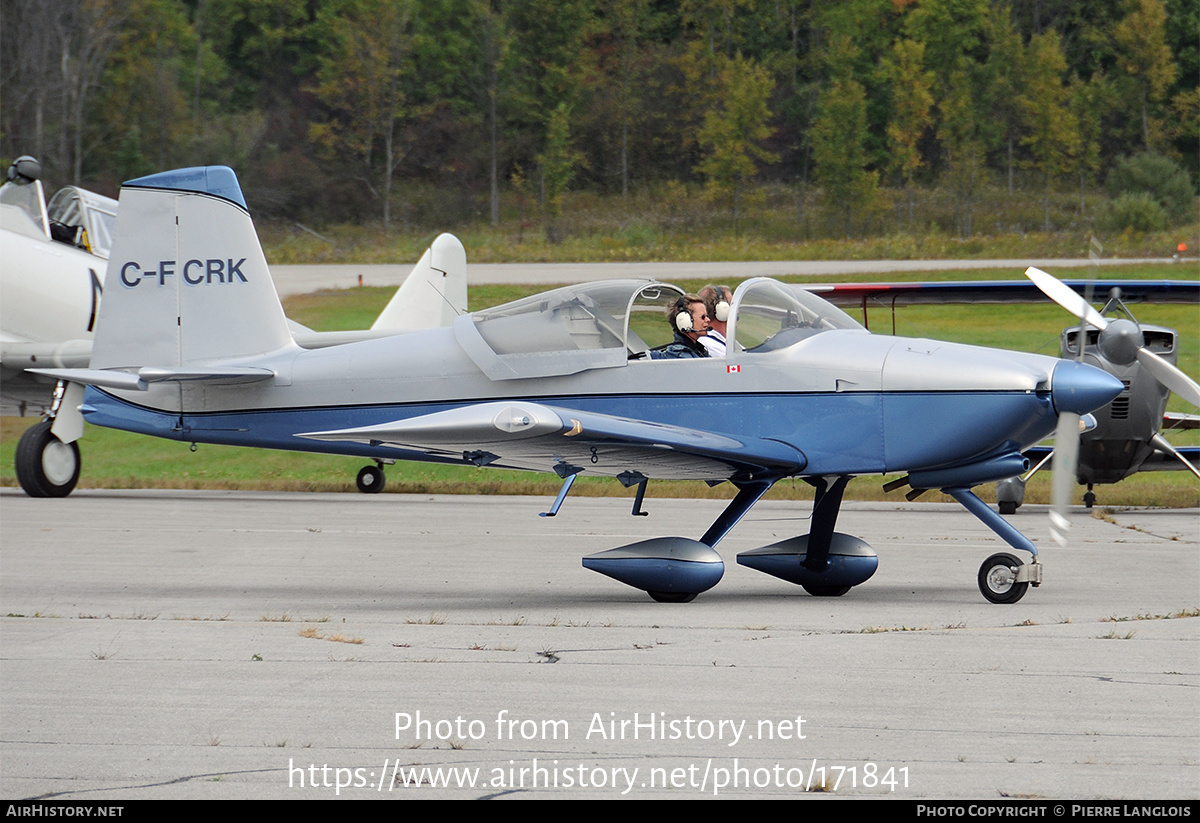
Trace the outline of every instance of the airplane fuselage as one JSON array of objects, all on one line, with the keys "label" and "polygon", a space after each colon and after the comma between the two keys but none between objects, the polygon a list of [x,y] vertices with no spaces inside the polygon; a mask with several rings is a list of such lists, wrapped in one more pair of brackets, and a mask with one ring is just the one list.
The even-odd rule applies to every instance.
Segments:
[{"label": "airplane fuselage", "polygon": [[[442,329],[313,352],[289,348],[255,364],[274,369],[277,377],[267,384],[232,386],[193,384],[152,386],[148,392],[106,393],[90,388],[84,409],[90,422],[179,440],[348,454],[387,459],[429,459],[394,447],[304,440],[295,434],[338,427],[366,426],[425,415],[479,402],[478,397],[527,401],[739,437],[748,432],[764,432],[804,454],[804,474],[860,474],[905,471],[971,462],[1032,445],[1052,433],[1056,420],[1050,390],[1056,358],[931,341],[884,337],[857,330],[826,331],[779,350],[761,353],[743,352],[724,360],[631,360],[620,366],[536,379],[492,380],[455,341],[455,329]],[[627,469],[615,448],[612,460],[601,449],[585,472],[613,476]]]}]

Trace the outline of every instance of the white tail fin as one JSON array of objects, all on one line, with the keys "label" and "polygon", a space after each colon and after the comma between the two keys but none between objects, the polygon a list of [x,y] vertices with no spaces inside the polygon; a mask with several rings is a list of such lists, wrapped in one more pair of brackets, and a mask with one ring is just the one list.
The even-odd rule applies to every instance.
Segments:
[{"label": "white tail fin", "polygon": [[264,354],[293,344],[291,335],[235,173],[227,167],[213,166],[165,172],[127,182],[122,188],[116,229],[97,326],[91,365],[93,369],[151,366],[172,368]]},{"label": "white tail fin", "polygon": [[466,255],[461,242],[451,234],[443,233],[436,238],[372,326],[372,330],[398,330],[409,331],[450,326],[458,315],[467,311]]}]

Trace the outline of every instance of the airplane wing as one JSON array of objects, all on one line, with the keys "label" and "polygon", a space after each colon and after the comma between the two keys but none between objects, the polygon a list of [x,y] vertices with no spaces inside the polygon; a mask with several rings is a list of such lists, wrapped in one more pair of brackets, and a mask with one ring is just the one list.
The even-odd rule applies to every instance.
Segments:
[{"label": "airplane wing", "polygon": [[376,445],[391,445],[436,456],[460,456],[466,462],[497,467],[538,471],[554,471],[563,477],[579,472],[604,476],[659,479],[748,480],[765,475],[778,477],[803,471],[808,461],[799,450],[784,442],[752,437],[738,439],[709,432],[522,401],[477,404],[372,426],[306,433],[297,436],[326,441],[348,441]]},{"label": "airplane wing", "polygon": [[1200,429],[1200,415],[1196,415],[1183,413],[1167,412],[1164,415],[1163,430]]},{"label": "airplane wing", "polygon": [[41,342],[18,340],[6,340],[0,343],[0,363],[7,369],[27,370],[37,367],[70,368],[85,368],[90,361],[92,349],[92,340],[77,339],[57,342]]},{"label": "airplane wing", "polygon": [[[1189,471],[1189,467],[1174,456],[1160,451],[1155,451],[1139,466],[1139,471]],[[1176,447],[1176,451],[1193,466],[1200,464],[1200,447]]]},{"label": "airplane wing", "polygon": [[57,379],[35,374],[29,371],[37,366],[52,366],[62,368],[86,367],[90,361],[92,346],[91,340],[72,340],[55,343],[31,341],[3,332],[0,338],[0,414],[22,416],[29,414],[42,414],[51,408]]},{"label": "airplane wing", "polygon": [[[1161,451],[1153,451],[1139,467],[1137,471],[1186,471],[1191,470],[1174,456]],[[1025,450],[1022,454],[1035,466],[1052,453],[1054,448],[1050,445],[1038,445]],[[1200,447],[1192,446],[1176,447],[1176,451],[1186,460],[1195,466],[1200,459]]]},{"label": "airplane wing", "polygon": [[[805,289],[818,294],[826,300],[840,307],[859,307],[865,305],[887,306],[927,304],[980,303],[1046,303],[1046,296],[1030,281],[1003,280],[999,281],[956,281],[934,282],[821,284],[804,285]],[[1163,303],[1200,303],[1200,281],[1142,280],[1070,280],[1063,283],[1082,295],[1090,285],[1098,300],[1114,287],[1121,288],[1121,298],[1126,304],[1146,302]]]}]

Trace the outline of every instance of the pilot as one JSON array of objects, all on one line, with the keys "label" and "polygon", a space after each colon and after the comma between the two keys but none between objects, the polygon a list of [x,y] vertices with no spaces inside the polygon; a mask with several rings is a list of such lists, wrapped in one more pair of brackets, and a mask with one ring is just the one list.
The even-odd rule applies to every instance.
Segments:
[{"label": "pilot", "polygon": [[725,285],[707,285],[697,294],[704,303],[709,321],[709,328],[705,335],[699,338],[697,342],[705,349],[709,357],[722,358],[726,355],[727,344],[725,336],[732,298],[732,291]]},{"label": "pilot", "polygon": [[652,353],[653,359],[679,359],[708,357],[707,353],[697,341],[706,333],[709,327],[708,315],[703,302],[697,295],[689,294],[679,297],[668,311],[667,318],[674,333],[674,339],[664,350]]}]

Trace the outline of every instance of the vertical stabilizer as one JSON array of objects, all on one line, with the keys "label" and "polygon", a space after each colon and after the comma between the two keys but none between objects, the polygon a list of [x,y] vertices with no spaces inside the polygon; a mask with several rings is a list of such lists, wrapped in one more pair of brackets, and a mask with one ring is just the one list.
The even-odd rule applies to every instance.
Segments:
[{"label": "vertical stabilizer", "polygon": [[169,171],[130,181],[122,186],[115,234],[98,321],[91,364],[93,369],[141,366],[179,367],[265,354],[292,344],[292,339],[246,204],[233,170],[216,166]]},{"label": "vertical stabilizer", "polygon": [[458,315],[467,312],[466,254],[461,242],[452,234],[444,233],[436,238],[372,326],[372,330],[386,330],[409,331],[450,326]]}]

